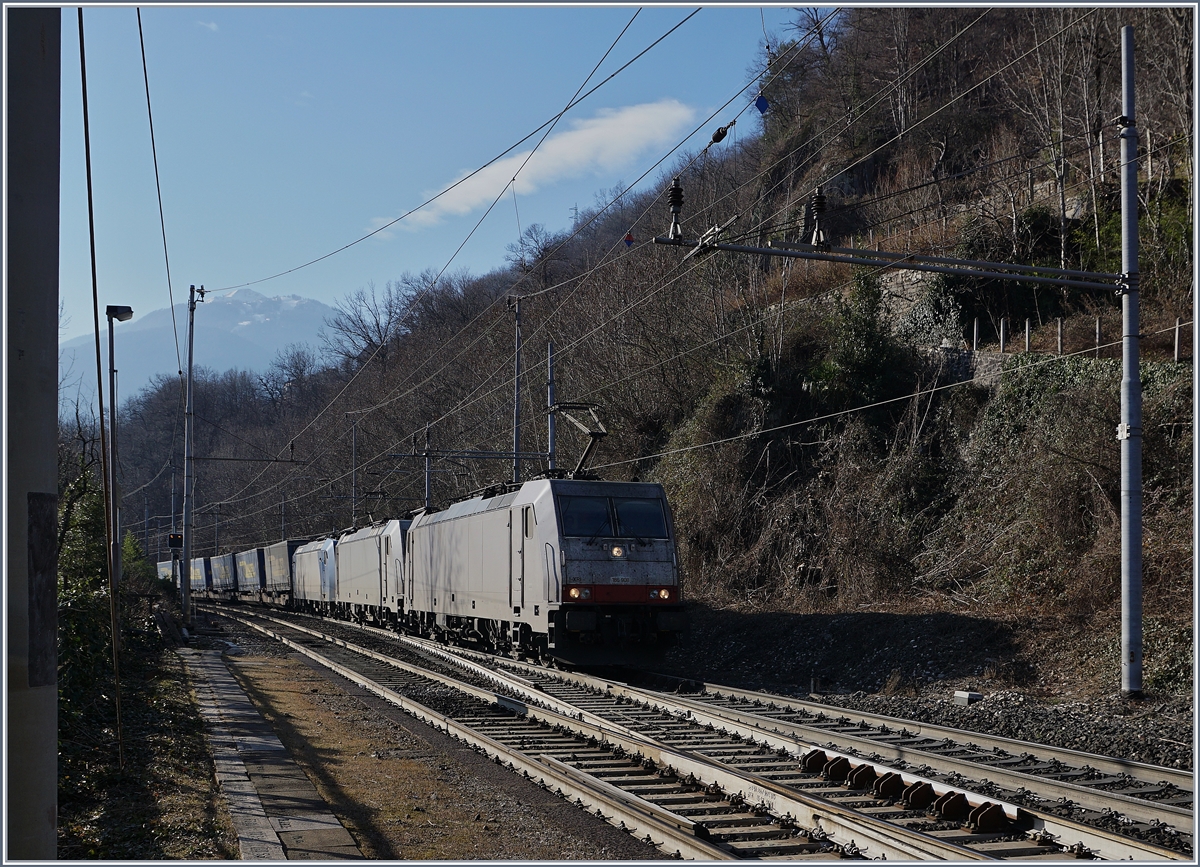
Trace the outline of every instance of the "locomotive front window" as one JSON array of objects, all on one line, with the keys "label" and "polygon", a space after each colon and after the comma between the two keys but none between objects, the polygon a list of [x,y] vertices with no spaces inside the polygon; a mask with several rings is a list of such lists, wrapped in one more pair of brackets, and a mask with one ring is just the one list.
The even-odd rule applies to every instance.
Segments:
[{"label": "locomotive front window", "polygon": [[665,517],[660,500],[645,498],[614,498],[620,536],[634,536],[646,539],[667,539],[668,535]]},{"label": "locomotive front window", "polygon": [[611,536],[612,532],[607,497],[570,496],[560,496],[558,502],[564,536]]}]

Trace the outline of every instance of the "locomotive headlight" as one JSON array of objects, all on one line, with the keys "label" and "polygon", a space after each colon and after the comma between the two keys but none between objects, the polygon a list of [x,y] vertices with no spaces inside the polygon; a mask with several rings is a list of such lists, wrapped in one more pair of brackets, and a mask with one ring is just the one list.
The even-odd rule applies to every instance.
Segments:
[{"label": "locomotive headlight", "polygon": [[670,592],[668,588],[663,588],[658,591],[659,598],[666,600],[670,597]]},{"label": "locomotive headlight", "polygon": [[626,552],[623,546],[614,544],[611,549],[611,555],[615,558],[623,558]]},{"label": "locomotive headlight", "polygon": [[582,587],[571,587],[568,592],[569,599],[577,600],[581,599],[584,600],[590,599],[591,595],[590,588]]}]

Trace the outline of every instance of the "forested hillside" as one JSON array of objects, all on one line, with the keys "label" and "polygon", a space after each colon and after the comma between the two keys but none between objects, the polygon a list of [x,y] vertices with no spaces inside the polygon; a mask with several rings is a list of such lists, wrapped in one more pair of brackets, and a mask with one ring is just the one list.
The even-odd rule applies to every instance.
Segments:
[{"label": "forested hillside", "polygon": [[[681,180],[683,237],[726,225],[723,240],[753,246],[812,239],[814,191],[826,197],[819,227],[831,244],[1106,272],[1120,271],[1119,192],[1120,26],[1136,26],[1138,100],[1148,669],[1165,687],[1187,661],[1162,649],[1190,623],[1192,605],[1193,25],[1191,8],[906,8],[797,11],[794,27],[745,62],[758,85],[710,121],[714,131],[736,119],[738,132],[697,153],[674,154],[647,191],[606,191],[568,227],[529,226],[490,274],[444,273],[424,262],[369,287],[349,287],[321,336],[278,356],[267,372],[196,372],[196,552],[201,555],[344,529],[418,508],[424,495],[422,448],[512,450],[515,298],[521,298],[523,451],[546,451],[547,343],[554,344],[557,400],[595,403],[608,432],[591,464],[604,478],[660,480],[674,506],[688,596],[715,605],[767,610],[842,611],[907,603],[975,610],[1003,605],[1086,618],[1112,611],[1119,594],[1119,465],[1120,299],[1113,293],[725,253],[696,254],[651,242],[668,231],[670,180]],[[142,538],[142,515],[170,515],[172,463],[182,490],[183,404],[180,382],[162,377],[120,409],[126,527]],[[72,418],[63,422],[63,526],[97,519],[84,506],[95,427]],[[512,476],[511,461],[435,460],[432,496],[438,505]],[[558,465],[571,468],[587,442],[584,435],[560,421]],[[995,359],[996,376],[970,377],[976,322],[980,355]],[[150,560],[156,558],[169,521],[151,519]],[[1181,362],[1175,363],[1175,321],[1183,320]],[[524,461],[525,478],[545,471],[545,463]],[[999,355],[1001,321],[1011,336]]]}]

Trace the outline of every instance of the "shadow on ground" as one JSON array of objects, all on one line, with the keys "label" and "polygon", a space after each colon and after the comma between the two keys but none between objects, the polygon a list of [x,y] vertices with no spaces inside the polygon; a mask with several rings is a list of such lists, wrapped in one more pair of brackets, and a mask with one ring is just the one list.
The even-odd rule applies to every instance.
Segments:
[{"label": "shadow on ground", "polygon": [[1010,625],[986,618],[950,613],[882,613],[804,614],[719,610],[695,603],[689,609],[691,630],[681,645],[671,650],[657,667],[665,673],[727,684],[797,694],[812,692],[846,693],[914,690],[933,681],[961,681],[965,687],[972,680],[993,679],[1017,686],[1031,682],[1035,671],[1021,656]]}]

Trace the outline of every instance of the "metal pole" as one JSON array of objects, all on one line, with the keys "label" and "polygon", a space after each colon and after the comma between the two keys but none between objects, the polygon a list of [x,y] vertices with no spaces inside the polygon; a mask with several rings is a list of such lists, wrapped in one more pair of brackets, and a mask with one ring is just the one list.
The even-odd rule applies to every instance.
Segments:
[{"label": "metal pole", "polygon": [[118,593],[122,578],[122,536],[120,524],[120,497],[118,477],[116,373],[113,320],[127,321],[132,315],[132,309],[126,306],[107,305],[106,313],[109,329],[109,371],[110,375],[109,440],[110,457],[109,461],[112,539],[111,545],[112,578],[110,584],[110,608],[114,681],[114,705],[116,713],[118,755],[120,767],[124,768],[123,745],[123,726],[121,704],[121,688],[119,662],[120,635]]},{"label": "metal pole", "polygon": [[1095,326],[1095,356],[1098,360],[1100,356],[1101,334],[1101,317],[1097,315]]},{"label": "metal pole", "polygon": [[520,297],[514,299],[515,324],[514,397],[513,433],[513,483],[517,484],[520,480],[520,391],[521,369],[521,348],[522,347]]},{"label": "metal pole", "polygon": [[[188,362],[186,376],[184,451],[185,475],[183,497],[183,540],[181,578],[182,617],[184,631],[192,628],[191,587],[191,567],[193,555],[193,504],[194,470],[193,449],[194,445],[193,426],[193,371],[194,349],[194,322],[197,290],[193,284],[189,289],[188,314]],[[204,292],[203,285],[198,292],[202,302]]]},{"label": "metal pole", "polygon": [[1025,321],[1025,352],[1030,353],[1030,340],[1031,336],[1030,327],[1030,321],[1027,317]]},{"label": "metal pole", "polygon": [[215,505],[214,514],[214,531],[213,556],[219,556],[218,536],[219,514],[219,503]]},{"label": "metal pole", "polygon": [[357,434],[357,424],[358,418],[356,415],[352,423],[352,492],[351,496],[352,504],[352,517],[351,526],[357,528],[357,488],[356,484],[357,462],[356,442]]},{"label": "metal pole", "polygon": [[[177,533],[176,506],[176,479],[175,470],[172,457],[171,492],[171,520],[170,529],[171,533]],[[170,548],[172,564],[172,583],[176,582],[178,578],[176,571],[177,563],[179,559],[179,550],[175,548]]]},{"label": "metal pole", "polygon": [[[547,397],[548,419],[548,470],[553,471],[556,466],[556,418],[552,409],[555,403],[554,360],[554,348],[552,342],[548,342],[547,347],[548,374]],[[1176,360],[1178,360],[1178,325],[1176,331]]]},{"label": "metal pole", "polygon": [[425,508],[427,511],[431,509],[431,461],[429,445],[430,445],[430,431],[428,423],[425,429],[425,444],[424,457],[425,479]]},{"label": "metal pole", "polygon": [[1063,321],[1061,317],[1057,317],[1057,354],[1061,356],[1063,353]]},{"label": "metal pole", "polygon": [[1002,317],[1000,321],[999,334],[999,348],[1000,354],[1003,354],[1005,349],[1006,327],[1006,318]]},{"label": "metal pole", "polygon": [[1177,364],[1180,359],[1180,344],[1181,318],[1177,317],[1176,320],[1174,334],[1174,360]]},{"label": "metal pole", "polygon": [[973,338],[972,345],[972,352],[978,352],[979,327],[979,321],[977,316],[974,320]]},{"label": "metal pole", "polygon": [[1121,422],[1117,433],[1121,448],[1121,520],[1122,654],[1121,693],[1123,697],[1135,699],[1142,696],[1143,637],[1142,632],[1142,417],[1139,360],[1139,251],[1137,181],[1138,168],[1137,151],[1138,136],[1135,119],[1134,58],[1134,33],[1131,25],[1121,29],[1122,45],[1121,191],[1122,267],[1126,282],[1122,300],[1123,318],[1121,404]]},{"label": "metal pole", "polygon": [[118,455],[116,437],[117,433],[116,410],[114,335],[113,315],[108,315],[110,400],[109,415],[109,438],[110,458],[109,462],[111,511],[113,532],[111,552],[115,587],[119,588],[122,580],[122,561],[120,515],[120,495],[118,485],[117,460]]}]

